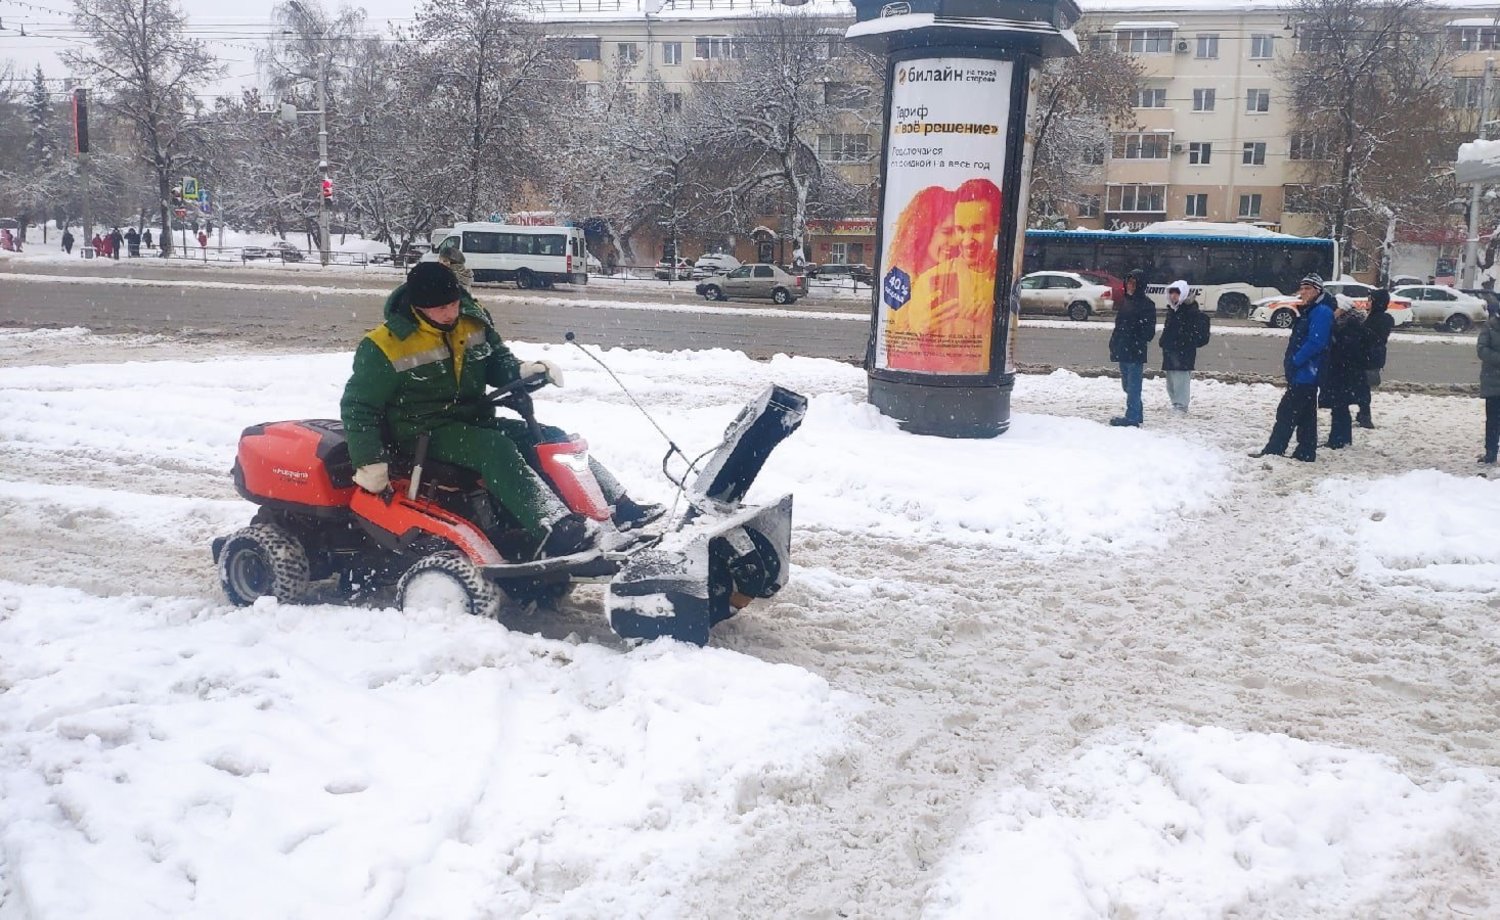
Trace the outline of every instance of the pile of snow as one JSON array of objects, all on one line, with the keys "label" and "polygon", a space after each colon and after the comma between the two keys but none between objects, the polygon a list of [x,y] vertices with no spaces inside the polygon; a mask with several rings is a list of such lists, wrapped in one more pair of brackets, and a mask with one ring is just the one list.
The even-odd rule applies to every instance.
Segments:
[{"label": "pile of snow", "polygon": [[1322,520],[1340,523],[1324,528],[1324,535],[1347,546],[1350,557],[1358,557],[1360,573],[1381,583],[1419,586],[1435,590],[1492,593],[1500,592],[1500,540],[1495,539],[1496,522],[1500,520],[1500,481],[1474,476],[1462,478],[1434,470],[1417,470],[1397,476],[1358,481],[1341,479],[1324,482],[1317,491]]},{"label": "pile of snow", "polygon": [[929,890],[926,916],[938,920],[982,918],[1297,916],[1379,915],[1381,906],[1364,898],[1425,871],[1437,874],[1463,859],[1476,839],[1487,839],[1500,815],[1500,784],[1478,770],[1452,770],[1440,782],[1417,786],[1391,758],[1273,735],[1167,724],[1136,740],[1090,746],[1075,759],[995,794],[983,814],[961,838],[941,877]]},{"label": "pile of snow", "polygon": [[274,605],[232,611],[201,599],[139,596],[95,597],[72,590],[0,583],[0,657],[9,662],[0,728],[0,844],[10,895],[24,917],[292,917],[665,915],[675,913],[684,878],[730,855],[745,827],[765,818],[760,807],[815,792],[842,745],[854,704],[811,673],[728,652],[661,643],[629,653],[527,637],[462,614]]}]

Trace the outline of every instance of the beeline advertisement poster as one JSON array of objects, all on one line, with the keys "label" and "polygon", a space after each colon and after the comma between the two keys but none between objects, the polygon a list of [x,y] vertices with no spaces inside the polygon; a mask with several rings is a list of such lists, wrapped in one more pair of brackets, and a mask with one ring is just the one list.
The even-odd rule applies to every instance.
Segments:
[{"label": "beeline advertisement poster", "polygon": [[1012,62],[958,57],[935,57],[897,62],[892,73],[891,112],[884,197],[875,363],[877,369],[930,374],[984,375],[990,373],[996,308],[997,243],[1004,203],[1002,193],[1013,68]]}]

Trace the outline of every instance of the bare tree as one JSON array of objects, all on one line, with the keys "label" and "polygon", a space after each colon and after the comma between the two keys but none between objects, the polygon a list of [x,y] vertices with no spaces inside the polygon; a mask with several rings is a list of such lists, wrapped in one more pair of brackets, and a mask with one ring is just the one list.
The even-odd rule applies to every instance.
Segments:
[{"label": "bare tree", "polygon": [[[823,16],[790,12],[755,17],[730,41],[731,61],[706,75],[699,92],[705,100],[718,161],[732,178],[718,199],[725,212],[749,213],[762,209],[787,216],[783,232],[800,256],[804,250],[809,219],[821,202],[833,209],[862,197],[838,169],[841,164],[862,162],[879,155],[860,126],[870,124],[871,96],[856,89],[866,83],[869,64],[837,37],[843,32]],[[830,85],[856,87],[842,100],[827,89]]]},{"label": "bare tree", "polygon": [[1134,127],[1133,101],[1144,71],[1137,59],[1116,50],[1112,42],[1096,42],[1082,39],[1082,52],[1076,57],[1049,60],[1036,75],[1035,106],[1028,115],[1034,146],[1028,221],[1033,227],[1049,223],[1065,213],[1065,207],[1083,203],[1086,188],[1101,184],[1104,156],[1110,141],[1111,128]]},{"label": "bare tree", "polygon": [[548,39],[531,17],[525,0],[426,0],[417,15],[403,68],[410,73],[422,73],[430,82],[420,87],[429,139],[441,152],[428,154],[452,158],[462,170],[455,196],[464,218],[474,220],[484,206],[494,207],[516,195],[525,177],[546,163],[542,140],[554,115],[557,88],[573,78],[573,65],[559,42]]},{"label": "bare tree", "polygon": [[1287,72],[1293,115],[1292,157],[1301,161],[1310,201],[1324,215],[1329,232],[1340,243],[1341,257],[1346,260],[1358,235],[1379,240],[1385,263],[1401,222],[1431,222],[1432,214],[1444,211],[1454,192],[1438,179],[1441,169],[1429,156],[1435,138],[1452,136],[1451,48],[1443,41],[1444,25],[1425,0],[1296,0],[1287,12],[1296,22],[1296,43]]},{"label": "bare tree", "polygon": [[192,131],[186,122],[193,105],[193,90],[222,73],[222,68],[201,42],[188,36],[185,18],[172,0],[75,0],[73,18],[77,28],[90,38],[91,48],[63,53],[64,63],[93,81],[105,95],[111,108],[134,126],[139,145],[139,154],[155,178],[164,254],[171,254],[170,212],[176,159]]}]

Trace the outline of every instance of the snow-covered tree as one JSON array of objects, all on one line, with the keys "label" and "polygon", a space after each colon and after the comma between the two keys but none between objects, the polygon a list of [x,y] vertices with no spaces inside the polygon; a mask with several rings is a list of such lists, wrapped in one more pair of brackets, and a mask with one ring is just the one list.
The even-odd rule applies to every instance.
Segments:
[{"label": "snow-covered tree", "polygon": [[730,41],[730,59],[705,73],[697,92],[704,99],[711,141],[725,182],[715,201],[725,216],[768,212],[785,214],[784,235],[791,240],[795,253],[804,250],[809,219],[819,211],[830,216],[861,203],[862,193],[841,174],[839,166],[879,156],[873,144],[853,149],[843,140],[851,135],[869,137],[859,126],[869,123],[870,98],[853,91],[843,102],[828,86],[860,86],[868,83],[869,64],[837,37],[843,32],[822,16],[791,11],[754,17]]},{"label": "snow-covered tree", "polygon": [[[188,121],[194,110],[194,91],[220,74],[223,69],[202,42],[189,36],[186,18],[172,0],[74,0],[73,23],[91,42],[87,48],[62,52],[64,62],[77,73],[92,81],[103,105],[134,128],[138,156],[154,180],[161,227],[170,228],[171,191],[176,181],[177,160],[196,130]],[[162,233],[162,249],[169,255],[172,247],[171,233]]]},{"label": "snow-covered tree", "polygon": [[1296,39],[1286,70],[1292,113],[1291,157],[1300,165],[1308,206],[1324,217],[1327,231],[1338,241],[1345,261],[1360,236],[1378,246],[1386,264],[1400,223],[1431,225],[1450,211],[1455,189],[1444,179],[1455,147],[1450,68],[1454,51],[1444,39],[1443,19],[1423,0],[1297,0],[1287,10],[1295,25]]},{"label": "snow-covered tree", "polygon": [[401,60],[403,86],[420,102],[425,154],[432,161],[443,160],[456,169],[457,184],[445,200],[455,201],[460,215],[471,221],[514,201],[527,177],[544,172],[551,157],[544,142],[552,119],[556,117],[557,87],[574,78],[574,66],[561,43],[549,39],[529,13],[525,0],[426,0],[419,9]]},{"label": "snow-covered tree", "polygon": [[1111,129],[1133,126],[1133,100],[1144,70],[1138,60],[1116,50],[1112,42],[1089,41],[1085,36],[1079,56],[1048,60],[1035,76],[1035,106],[1029,114],[1029,128],[1034,141],[1028,220],[1030,226],[1047,226],[1065,214],[1068,206],[1082,204],[1089,188],[1102,183],[1104,155],[1110,142]]}]

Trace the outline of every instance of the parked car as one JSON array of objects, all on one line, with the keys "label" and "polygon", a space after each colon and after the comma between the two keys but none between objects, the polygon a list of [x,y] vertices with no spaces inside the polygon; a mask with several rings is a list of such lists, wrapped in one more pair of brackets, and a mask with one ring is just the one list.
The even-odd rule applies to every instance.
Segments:
[{"label": "parked car", "polygon": [[813,277],[838,281],[851,280],[858,283],[871,284],[873,276],[872,269],[868,265],[857,263],[830,263],[817,266]]},{"label": "parked car", "polygon": [[727,274],[735,269],[740,267],[742,263],[732,255],[725,253],[711,253],[703,256],[694,264],[691,274],[692,280],[699,280],[716,275]]},{"label": "parked car", "polygon": [[1105,286],[1110,289],[1114,304],[1123,301],[1125,295],[1123,279],[1109,273],[1092,269],[1068,269],[1067,271],[1077,275],[1088,282]]},{"label": "parked car", "polygon": [[805,276],[795,276],[772,264],[745,264],[722,276],[716,276],[701,282],[696,287],[696,293],[712,301],[725,300],[731,297],[738,297],[751,299],[768,297],[777,304],[791,304],[807,294],[807,280]]},{"label": "parked car", "polygon": [[1107,285],[1090,282],[1077,273],[1056,271],[1039,271],[1024,276],[1020,283],[1021,310],[1023,314],[1064,314],[1076,321],[1087,321],[1090,316],[1100,313],[1112,312],[1114,308],[1113,293]]},{"label": "parked car", "polygon": [[[1301,303],[1295,296],[1279,295],[1258,300],[1252,306],[1248,319],[1275,328],[1290,328],[1300,314]],[[1372,286],[1354,282],[1328,282],[1324,288],[1325,292],[1332,294],[1342,302],[1350,302],[1357,308],[1367,310],[1369,296],[1376,289]],[[1412,301],[1408,298],[1392,293],[1388,310],[1395,326],[1407,325],[1413,322]]]},{"label": "parked car", "polygon": [[1482,289],[1461,289],[1462,293],[1477,297],[1485,301],[1488,306],[1495,309],[1500,309],[1500,295],[1493,291],[1480,288]]},{"label": "parked car", "polygon": [[261,259],[278,259],[285,262],[302,262],[305,257],[304,253],[288,241],[276,240],[269,247],[251,246],[243,247],[241,251],[242,261],[249,261]]},{"label": "parked car", "polygon": [[658,280],[682,280],[690,278],[693,266],[687,259],[680,258],[675,261],[675,265],[667,260],[663,260],[657,263],[653,271],[654,277]]},{"label": "parked car", "polygon": [[1393,290],[1400,287],[1425,284],[1425,279],[1421,277],[1407,274],[1398,274],[1390,276],[1388,286]]},{"label": "parked car", "polygon": [[1464,332],[1486,319],[1486,302],[1479,297],[1467,294],[1451,287],[1439,285],[1421,285],[1399,288],[1392,295],[1411,299],[1414,319],[1418,324],[1433,325],[1451,332]]}]

